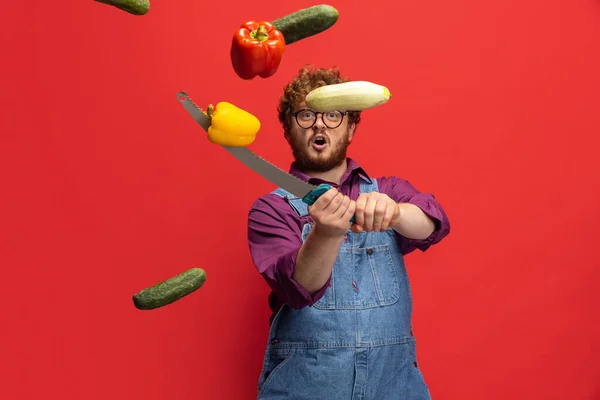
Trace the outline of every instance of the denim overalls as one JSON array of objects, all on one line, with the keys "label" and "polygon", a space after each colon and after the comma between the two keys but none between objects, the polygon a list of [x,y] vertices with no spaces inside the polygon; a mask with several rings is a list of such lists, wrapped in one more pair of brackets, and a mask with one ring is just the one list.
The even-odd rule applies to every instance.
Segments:
[{"label": "denim overalls", "polygon": [[[315,400],[319,399],[352,400],[430,400],[430,395],[416,361],[416,349],[411,327],[412,302],[407,272],[392,229],[385,232],[355,234],[348,230],[332,272],[331,283],[320,300],[312,306],[297,310],[284,305],[275,316],[271,325],[262,371],[258,385],[258,400]],[[301,217],[308,216],[307,205],[286,191],[279,188],[273,192],[287,198],[289,203]],[[372,179],[368,182],[361,178],[360,192],[378,191],[377,181]],[[305,223],[301,237],[305,240],[311,228],[311,223]]]}]

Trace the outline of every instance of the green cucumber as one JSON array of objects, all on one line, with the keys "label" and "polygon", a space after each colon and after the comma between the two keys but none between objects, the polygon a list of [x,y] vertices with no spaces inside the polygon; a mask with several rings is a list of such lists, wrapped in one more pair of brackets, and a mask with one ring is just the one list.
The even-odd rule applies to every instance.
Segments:
[{"label": "green cucumber", "polygon": [[149,310],[165,306],[176,301],[200,288],[206,280],[206,276],[205,271],[199,268],[192,268],[180,274],[148,288],[142,290],[133,296],[133,302],[136,308],[143,310]]},{"label": "green cucumber", "polygon": [[95,1],[113,6],[134,15],[145,15],[149,11],[150,5],[149,0],[95,0]]},{"label": "green cucumber", "polygon": [[284,36],[286,45],[293,43],[306,38],[320,33],[328,29],[337,22],[339,15],[338,11],[333,7],[329,5],[316,5],[295,12],[273,21],[272,22],[275,28],[279,30]]}]

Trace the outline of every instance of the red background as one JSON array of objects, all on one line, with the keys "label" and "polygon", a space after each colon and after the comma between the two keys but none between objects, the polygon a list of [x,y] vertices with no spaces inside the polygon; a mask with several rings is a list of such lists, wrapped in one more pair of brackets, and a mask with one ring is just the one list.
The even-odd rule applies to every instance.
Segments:
[{"label": "red background", "polygon": [[[246,19],[273,19],[316,3],[308,1],[251,2],[153,1],[148,15],[137,17],[95,1],[6,1],[0,13],[0,129],[2,310],[0,396],[4,399],[254,399],[268,327],[267,287],[252,266],[246,243],[246,213],[254,200],[274,187],[211,143],[175,99],[183,88],[201,105],[227,100],[257,115],[264,124],[251,149],[287,170],[291,157],[274,112],[282,87],[304,63],[341,67],[345,75],[386,85],[394,95],[389,103],[366,113],[349,152],[373,175],[400,175],[423,191],[433,192],[448,212],[453,227],[449,237],[427,252],[407,256],[415,299],[415,326],[421,366],[435,400],[499,399],[600,400],[599,334],[600,262],[597,245],[600,201],[598,154],[600,127],[600,5],[599,1],[541,0],[368,1],[330,1],[341,12],[337,25],[317,37],[290,45],[278,74],[267,80],[240,81],[231,69],[228,50],[232,32]],[[199,291],[165,308],[143,312],[133,308],[132,294],[194,266],[206,269],[207,281]]]}]

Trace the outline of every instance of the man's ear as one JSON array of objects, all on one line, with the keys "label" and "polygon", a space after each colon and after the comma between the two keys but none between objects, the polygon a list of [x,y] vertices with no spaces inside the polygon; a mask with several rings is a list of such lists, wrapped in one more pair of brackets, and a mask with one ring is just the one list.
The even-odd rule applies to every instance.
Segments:
[{"label": "man's ear", "polygon": [[283,127],[284,137],[289,144],[290,138],[290,132],[289,134],[290,127],[290,123],[289,118],[284,122]]},{"label": "man's ear", "polygon": [[353,123],[348,126],[349,140],[350,142],[352,139],[355,131],[356,125]]}]

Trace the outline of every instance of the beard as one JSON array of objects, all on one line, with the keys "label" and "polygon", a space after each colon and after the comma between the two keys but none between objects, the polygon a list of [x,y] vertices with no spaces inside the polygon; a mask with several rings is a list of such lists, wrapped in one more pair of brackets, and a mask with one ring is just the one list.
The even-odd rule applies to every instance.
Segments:
[{"label": "beard", "polygon": [[305,171],[324,172],[328,171],[342,164],[346,159],[347,153],[347,149],[350,144],[348,131],[346,134],[336,142],[329,142],[328,149],[324,152],[316,153],[311,151],[310,147],[310,143],[307,138],[291,137],[289,142],[295,162],[298,168]]}]

